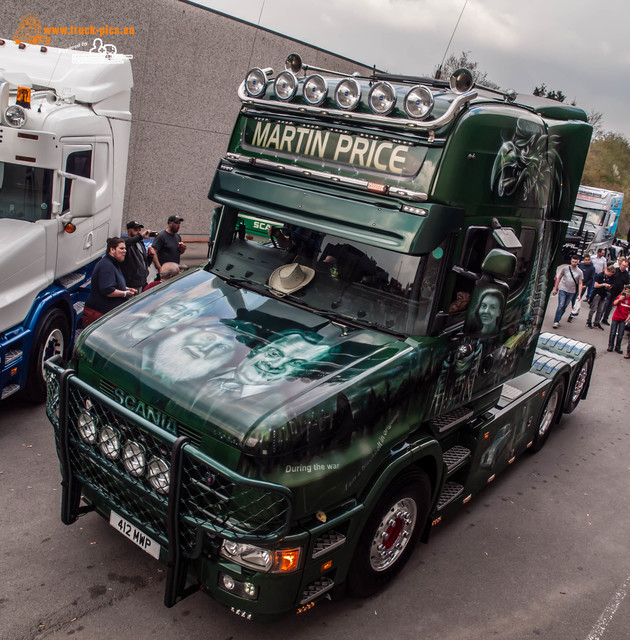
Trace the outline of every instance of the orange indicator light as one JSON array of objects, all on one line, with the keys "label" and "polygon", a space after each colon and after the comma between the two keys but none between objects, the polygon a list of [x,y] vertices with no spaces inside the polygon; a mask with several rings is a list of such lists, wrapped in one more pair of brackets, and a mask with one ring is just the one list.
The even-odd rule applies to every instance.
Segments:
[{"label": "orange indicator light", "polygon": [[10,374],[10,376],[12,376],[16,374],[18,370],[18,367],[14,367],[16,368],[11,369]]},{"label": "orange indicator light", "polygon": [[31,105],[31,89],[27,87],[18,86],[17,91],[16,103],[21,106],[25,108],[30,109]]},{"label": "orange indicator light", "polygon": [[489,432],[486,432],[484,435],[484,439],[488,439],[489,437]]},{"label": "orange indicator light", "polygon": [[299,566],[300,555],[300,551],[299,547],[294,549],[285,549],[276,551],[275,564],[279,573],[285,573],[297,570]]},{"label": "orange indicator light", "polygon": [[322,572],[326,571],[332,567],[332,560],[330,560],[321,565],[320,572]]},{"label": "orange indicator light", "polygon": [[470,494],[463,500],[463,504],[464,504],[468,503],[471,499],[472,498],[472,494]]},{"label": "orange indicator light", "polygon": [[441,521],[442,517],[440,516],[432,521],[432,526],[436,526]]},{"label": "orange indicator light", "polygon": [[74,233],[76,229],[76,227],[73,223],[69,223],[65,225],[64,230],[68,233]]},{"label": "orange indicator light", "polygon": [[493,481],[495,479],[496,475],[497,474],[494,474],[488,478],[487,482],[489,483]]},{"label": "orange indicator light", "polygon": [[376,183],[369,182],[367,186],[367,189],[372,192],[377,193],[387,193],[388,188],[387,185]]}]

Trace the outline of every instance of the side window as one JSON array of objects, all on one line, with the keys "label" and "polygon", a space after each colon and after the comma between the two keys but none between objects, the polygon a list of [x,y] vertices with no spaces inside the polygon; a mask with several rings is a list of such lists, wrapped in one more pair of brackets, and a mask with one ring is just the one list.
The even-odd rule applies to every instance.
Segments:
[{"label": "side window", "polygon": [[[67,158],[65,172],[87,178],[91,178],[92,154],[92,150],[82,150],[70,154]],[[70,206],[70,196],[72,184],[72,180],[66,178],[64,189],[64,195],[62,211],[67,211]]]},{"label": "side window", "polygon": [[[482,275],[481,268],[484,259],[490,250],[494,248],[500,248],[492,233],[492,229],[488,227],[469,227],[466,234],[459,263],[453,267],[454,283],[448,309],[449,313],[456,314],[465,310],[468,305],[475,281]],[[512,251],[517,259],[515,272],[513,277],[507,281],[510,296],[522,288],[531,270],[536,248],[536,232],[534,228],[524,227],[518,236],[522,248]]]}]

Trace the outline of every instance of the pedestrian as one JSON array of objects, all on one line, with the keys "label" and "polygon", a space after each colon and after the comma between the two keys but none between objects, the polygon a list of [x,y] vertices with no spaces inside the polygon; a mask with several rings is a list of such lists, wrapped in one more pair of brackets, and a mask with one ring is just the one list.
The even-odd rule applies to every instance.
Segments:
[{"label": "pedestrian", "polygon": [[623,258],[618,261],[618,268],[612,278],[611,283],[610,297],[607,299],[601,324],[605,325],[609,325],[608,318],[614,301],[621,293],[624,287],[630,283],[630,274],[628,271],[628,264],[627,259]]},{"label": "pedestrian", "polygon": [[586,291],[586,299],[590,301],[594,286],[594,278],[596,274],[595,266],[592,263],[590,254],[585,254],[582,261],[578,266],[583,274],[583,286]]},{"label": "pedestrian", "polygon": [[126,254],[125,259],[121,266],[121,270],[125,279],[127,286],[134,288],[140,291],[146,286],[149,272],[149,267],[152,261],[152,251],[150,256],[143,241],[146,238],[150,237],[151,231],[147,229],[140,223],[134,220],[127,223],[127,229],[128,237],[125,238]]},{"label": "pedestrian", "polygon": [[181,254],[185,252],[186,248],[178,232],[183,218],[173,215],[168,218],[166,229],[160,232],[153,243],[154,254],[153,261],[158,273],[156,280],[160,279],[159,273],[162,265],[167,262],[173,262],[179,265]]},{"label": "pedestrian", "polygon": [[626,285],[621,294],[617,296],[613,303],[615,310],[613,314],[609,338],[609,342],[607,351],[610,352],[614,349],[616,353],[623,353],[621,347],[625,327],[626,323],[630,316],[630,286]]},{"label": "pedestrian", "polygon": [[553,295],[558,295],[558,305],[554,319],[553,328],[558,328],[560,320],[569,304],[573,305],[577,299],[582,295],[583,285],[583,276],[582,272],[578,267],[578,259],[577,255],[573,255],[570,260],[570,265],[564,265],[557,275],[553,291]]},{"label": "pedestrian", "polygon": [[163,263],[159,272],[159,280],[155,280],[145,286],[143,290],[145,291],[156,286],[173,277],[180,274],[180,268],[178,264],[171,262]]},{"label": "pedestrian", "polygon": [[595,269],[596,274],[602,273],[607,265],[607,260],[605,256],[605,248],[597,248],[596,256],[591,259],[591,261]]},{"label": "pedestrian", "polygon": [[106,313],[112,310],[137,293],[136,289],[127,287],[121,269],[121,265],[125,259],[126,249],[124,240],[119,237],[115,237],[107,239],[107,252],[96,265],[92,273],[90,293],[86,301],[82,318],[82,323],[84,328]]},{"label": "pedestrian", "polygon": [[[611,279],[615,272],[615,268],[611,266],[607,266],[603,272],[595,276],[593,295],[591,297],[590,306],[586,325],[589,329],[594,327],[603,331],[605,330],[601,325],[601,320],[611,288]],[[595,314],[595,320],[594,325],[590,324]]]}]

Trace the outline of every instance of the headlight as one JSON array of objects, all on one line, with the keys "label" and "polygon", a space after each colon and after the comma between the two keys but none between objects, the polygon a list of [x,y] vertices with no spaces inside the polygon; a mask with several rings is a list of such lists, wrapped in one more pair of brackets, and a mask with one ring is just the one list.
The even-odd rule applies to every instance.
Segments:
[{"label": "headlight", "polygon": [[91,445],[96,444],[97,440],[97,429],[95,417],[88,411],[84,411],[79,414],[77,422],[78,424],[78,431],[81,438],[84,442]]},{"label": "headlight", "polygon": [[8,107],[5,111],[5,118],[8,123],[12,126],[19,128],[25,124],[26,120],[26,113],[23,107],[19,105],[13,105]]},{"label": "headlight", "polygon": [[298,79],[291,71],[283,71],[278,74],[274,83],[274,93],[279,100],[286,101],[291,100],[296,94],[298,86]]},{"label": "headlight", "polygon": [[98,439],[99,441],[99,449],[104,456],[111,460],[117,460],[120,455],[120,434],[116,429],[108,425],[104,427],[100,430]]},{"label": "headlight", "polygon": [[139,477],[143,475],[145,471],[146,461],[146,456],[145,449],[142,445],[132,441],[129,441],[124,445],[122,453],[122,460],[125,467],[129,474],[135,477]]},{"label": "headlight", "polygon": [[272,550],[259,547],[250,544],[224,540],[220,552],[221,556],[239,565],[266,573],[289,573],[295,571],[299,568],[302,548]]},{"label": "headlight", "polygon": [[267,77],[264,71],[259,68],[252,68],[247,74],[245,80],[245,90],[250,97],[259,97],[264,93],[267,83]]},{"label": "headlight", "polygon": [[420,119],[424,118],[429,115],[433,107],[434,101],[432,92],[426,87],[422,85],[418,85],[410,89],[405,98],[404,106],[405,110],[410,117]]},{"label": "headlight", "polygon": [[396,101],[396,94],[392,85],[386,82],[377,82],[371,89],[368,95],[368,103],[373,112],[382,115],[386,115],[391,112],[395,105]]},{"label": "headlight", "polygon": [[153,458],[149,463],[147,467],[147,477],[150,483],[157,492],[164,495],[168,493],[170,484],[170,471],[168,466],[164,460],[156,458]]},{"label": "headlight", "polygon": [[315,105],[319,105],[323,103],[327,96],[328,90],[327,81],[320,75],[316,74],[308,77],[305,81],[303,87],[303,95],[305,100],[310,104]]},{"label": "headlight", "polygon": [[361,88],[357,80],[353,78],[348,78],[341,81],[336,87],[334,96],[335,102],[339,108],[346,110],[353,110],[358,104],[361,97]]}]

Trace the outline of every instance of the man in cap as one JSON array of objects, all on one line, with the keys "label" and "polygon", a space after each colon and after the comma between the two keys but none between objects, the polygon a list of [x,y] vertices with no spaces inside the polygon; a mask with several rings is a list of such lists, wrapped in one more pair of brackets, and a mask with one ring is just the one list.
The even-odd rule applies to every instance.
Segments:
[{"label": "man in cap", "polygon": [[152,257],[147,251],[143,241],[150,236],[151,232],[137,221],[133,220],[127,223],[127,231],[128,235],[125,239],[126,254],[124,261],[121,266],[121,270],[128,286],[136,289],[140,292],[146,286],[149,270],[148,268],[151,263]]},{"label": "man in cap", "polygon": [[157,280],[159,276],[161,265],[168,262],[180,263],[180,256],[187,249],[178,232],[183,218],[173,215],[168,218],[166,229],[160,232],[153,243],[154,254],[153,261],[158,273]]}]

